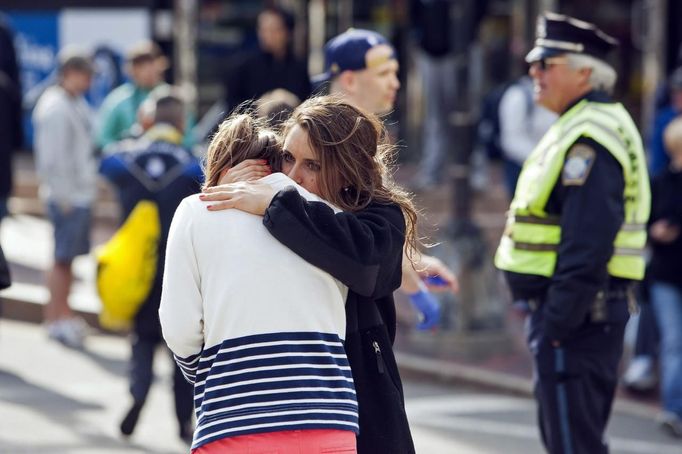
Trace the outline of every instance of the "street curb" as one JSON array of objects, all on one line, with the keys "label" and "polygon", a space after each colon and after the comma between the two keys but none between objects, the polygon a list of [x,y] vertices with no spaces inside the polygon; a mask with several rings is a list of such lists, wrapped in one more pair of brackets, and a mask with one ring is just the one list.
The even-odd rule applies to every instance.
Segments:
[{"label": "street curb", "polygon": [[[532,380],[499,372],[495,372],[479,367],[458,363],[429,358],[399,351],[395,351],[396,361],[402,371],[423,374],[439,380],[454,381],[487,387],[496,390],[531,397],[533,396],[533,389]],[[0,318],[16,320],[34,323],[42,323],[42,315],[44,295],[33,295],[21,288],[16,292],[10,292],[11,287],[0,294]],[[616,398],[613,409],[628,415],[654,419],[660,410],[655,406],[620,398]],[[103,332],[110,333],[99,326],[98,314],[90,310],[79,308],[77,304],[72,306],[75,313],[82,318],[91,326]],[[21,293],[24,299],[18,298],[13,293]]]},{"label": "street curb", "polygon": [[[533,380],[498,372],[494,372],[483,368],[439,360],[402,352],[395,350],[395,355],[398,366],[403,371],[424,374],[441,380],[454,381],[485,387],[505,392],[533,397]],[[616,397],[614,404],[614,410],[628,415],[646,418],[655,419],[660,410],[658,407],[652,405]]]},{"label": "street curb", "polygon": [[[15,297],[9,289],[4,291],[0,295],[0,318],[39,324],[43,323],[43,308],[45,304],[41,299],[39,295],[33,295],[37,297],[30,300]],[[98,314],[91,311],[81,309],[71,306],[74,314],[82,318],[90,326],[104,332],[107,332],[99,327]]]}]

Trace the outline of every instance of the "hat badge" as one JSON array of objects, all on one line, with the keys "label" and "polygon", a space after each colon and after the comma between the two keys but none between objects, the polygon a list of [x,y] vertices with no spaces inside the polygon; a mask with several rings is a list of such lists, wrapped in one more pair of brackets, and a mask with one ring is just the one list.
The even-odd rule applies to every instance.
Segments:
[{"label": "hat badge", "polygon": [[536,37],[539,38],[544,38],[547,36],[546,25],[546,21],[544,18],[540,18],[538,21],[536,29]]}]

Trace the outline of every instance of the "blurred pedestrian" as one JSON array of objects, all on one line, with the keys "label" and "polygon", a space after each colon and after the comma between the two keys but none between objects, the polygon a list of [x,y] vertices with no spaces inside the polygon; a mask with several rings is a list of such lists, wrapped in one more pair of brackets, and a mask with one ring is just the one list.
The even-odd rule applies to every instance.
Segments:
[{"label": "blurred pedestrian", "polygon": [[[284,246],[268,232],[261,217],[235,210],[210,213],[198,197],[190,196],[183,201],[174,216],[169,237],[161,305],[159,312],[164,336],[186,376],[194,385],[198,423],[192,447],[194,453],[285,451],[294,446],[296,452],[318,453],[329,452],[356,452],[357,404],[351,371],[343,346],[346,323],[343,305],[349,288]],[[276,172],[258,180],[276,190],[294,190],[305,201],[323,201],[277,170],[283,154],[278,136],[251,114],[235,114],[221,124],[209,147],[206,160],[206,187],[216,186],[228,169],[246,160],[266,160]]]},{"label": "blurred pedestrian", "polygon": [[[393,109],[400,83],[397,77],[399,64],[396,58],[395,50],[383,36],[373,31],[358,29],[351,29],[329,40],[325,47],[325,72],[315,78],[317,83],[327,83],[331,94],[341,95],[354,106],[378,115],[386,114]],[[438,302],[431,292],[448,290],[458,292],[458,283],[454,273],[438,259],[424,254],[419,254],[414,263],[404,255],[401,290],[407,294],[420,317],[419,329],[430,329],[438,325],[440,317],[440,308]],[[439,278],[439,285],[431,285],[424,281],[430,276]]]},{"label": "blurred pedestrian", "polygon": [[211,202],[209,209],[237,208],[263,217],[263,224],[276,239],[312,265],[320,267],[349,287],[346,303],[346,325],[345,348],[352,372],[358,401],[360,427],[357,445],[358,453],[415,453],[405,410],[402,387],[392,348],[396,329],[396,320],[393,293],[400,284],[403,243],[407,242],[410,256],[416,248],[416,213],[408,195],[393,184],[387,167],[392,149],[381,141],[386,135],[378,118],[336,97],[316,97],[306,101],[295,110],[285,127],[283,172],[301,186],[343,210],[337,214],[322,202],[308,202],[292,188],[279,191],[259,182],[248,182],[209,188],[201,199]]},{"label": "blurred pedestrian", "polygon": [[[658,378],[656,371],[656,366],[660,349],[660,329],[651,305],[645,303],[641,305],[641,310],[638,319],[633,357],[630,361],[623,375],[623,382],[627,389],[636,392],[648,392],[656,389]],[[664,130],[673,119],[682,114],[682,67],[678,67],[671,75],[667,81],[664,100],[656,106],[656,112],[650,134],[648,148],[648,165],[650,174],[652,178],[667,172],[670,162],[670,152],[666,148],[663,136]],[[650,289],[646,284],[641,289],[642,299],[651,300]]]},{"label": "blurred pedestrian", "polygon": [[276,130],[278,130],[288,118],[296,107],[302,102],[295,94],[283,89],[277,89],[266,93],[257,100],[255,104],[257,114],[261,118],[267,121],[268,124]]},{"label": "blurred pedestrian", "polygon": [[140,106],[154,88],[165,84],[163,76],[168,66],[168,61],[157,44],[150,41],[144,41],[135,45],[128,53],[126,59],[126,69],[132,80],[120,86],[107,95],[102,103],[99,113],[97,137],[97,145],[103,149],[110,144],[136,134],[131,129],[136,123],[137,113]]},{"label": "blurred pedestrian", "polygon": [[58,56],[58,84],[50,87],[39,98],[33,113],[35,162],[40,184],[40,196],[46,203],[48,216],[54,228],[54,263],[48,279],[50,298],[44,309],[44,319],[49,337],[71,347],[82,348],[85,331],[85,322],[75,316],[68,303],[73,277],[72,262],[75,257],[89,252],[92,205],[96,196],[96,181],[97,171],[92,138],[92,113],[83,95],[89,89],[92,72],[89,56],[74,49],[63,49]]},{"label": "blurred pedestrian", "polygon": [[256,100],[266,93],[279,88],[287,90],[302,100],[309,96],[311,90],[306,61],[298,58],[293,54],[292,41],[295,23],[293,15],[287,10],[274,6],[269,6],[259,13],[257,21],[257,29],[259,48],[243,56],[228,74],[225,81],[226,103],[229,112],[246,101]]},{"label": "blurred pedestrian", "polygon": [[618,75],[605,59],[618,42],[592,24],[564,15],[545,13],[538,20],[535,46],[526,57],[535,87],[535,101],[560,116],[525,162],[512,200],[506,227],[495,258],[496,265],[505,272],[515,300],[527,300],[530,308],[528,340],[535,364],[535,395],[538,402],[540,431],[545,448],[552,453],[608,453],[608,447],[604,435],[614,397],[625,328],[633,302],[632,285],[644,276],[644,250],[650,206],[650,191],[643,147],[636,125],[623,106],[610,97]]},{"label": "blurred pedestrian", "polygon": [[[149,295],[134,317],[130,366],[130,392],[133,402],[120,424],[120,432],[127,437],[133,433],[141,411],[146,401],[153,378],[153,362],[156,349],[162,341],[158,312],[160,302],[165,250],[168,233],[173,214],[184,197],[199,192],[202,174],[198,160],[185,148],[181,145],[185,123],[184,101],[172,87],[161,87],[154,90],[153,97],[146,101],[153,103],[153,124],[138,140],[122,141],[120,150],[111,149],[101,162],[100,171],[112,184],[116,190],[125,220],[139,201],[148,200],[154,202],[158,208],[161,233],[157,250],[156,275]],[[175,365],[173,379],[173,390],[180,437],[188,442],[192,436],[192,388],[184,378],[180,369]]]},{"label": "blurred pedestrian", "polygon": [[0,13],[0,222],[8,213],[8,199],[12,189],[12,154],[21,147],[23,130],[22,122],[21,95],[18,66],[13,41],[13,34],[6,20],[5,16]]},{"label": "blurred pedestrian", "polygon": [[500,100],[499,108],[500,144],[504,168],[505,181],[510,198],[514,195],[517,180],[524,162],[557,118],[556,113],[552,112],[540,105],[536,104],[533,99],[533,81],[527,74],[513,82],[504,92]]},{"label": "blurred pedestrian", "polygon": [[664,171],[670,161],[669,154],[666,149],[663,137],[663,133],[668,124],[676,117],[682,113],[682,66],[674,70],[668,81],[668,85],[670,93],[670,98],[669,103],[660,109],[655,117],[651,133],[649,147],[649,169],[652,176],[655,176]]},{"label": "blurred pedestrian", "polygon": [[425,109],[422,125],[422,152],[417,175],[414,182],[414,187],[422,191],[432,189],[443,181],[444,169],[447,168],[448,154],[452,145],[451,127],[448,125],[450,114],[454,109],[456,81],[456,68],[452,46],[451,21],[450,14],[451,0],[413,0],[411,3],[413,20],[418,44],[417,63],[422,82]]},{"label": "blurred pedestrian", "polygon": [[649,231],[652,254],[649,270],[650,290],[651,300],[661,334],[660,364],[661,368],[661,394],[664,413],[660,416],[660,423],[671,435],[682,438],[682,273],[682,235],[680,235],[682,227],[682,116],[678,116],[670,122],[664,131],[664,145],[670,156],[670,165],[652,181],[652,210]]},{"label": "blurred pedestrian", "polygon": [[655,393],[658,387],[659,377],[657,371],[657,366],[659,358],[660,342],[660,332],[651,302],[649,279],[649,271],[647,271],[645,278],[638,287],[636,294],[640,309],[636,319],[637,324],[632,355],[622,375],[622,385],[630,392],[641,394]]}]

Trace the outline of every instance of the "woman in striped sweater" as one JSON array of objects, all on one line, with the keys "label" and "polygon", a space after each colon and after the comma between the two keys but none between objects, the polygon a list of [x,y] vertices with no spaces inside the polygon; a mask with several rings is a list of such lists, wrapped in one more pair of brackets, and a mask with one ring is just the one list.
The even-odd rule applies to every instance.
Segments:
[{"label": "woman in striped sweater", "polygon": [[[184,199],[175,214],[168,239],[161,305],[159,313],[164,337],[187,379],[193,384],[197,423],[191,451],[198,454],[224,452],[236,453],[265,452],[290,446],[304,446],[303,452],[356,452],[356,434],[358,430],[358,411],[353,380],[343,344],[345,329],[344,303],[348,289],[329,274],[310,264],[277,241],[262,224],[262,217],[235,210],[210,213],[196,195]],[[263,159],[273,163],[282,155],[277,137],[249,115],[238,115],[225,120],[209,146],[206,165],[206,185],[215,185],[226,172],[245,159]],[[275,190],[291,188],[305,200],[322,201],[281,173],[274,173],[259,180]]]}]

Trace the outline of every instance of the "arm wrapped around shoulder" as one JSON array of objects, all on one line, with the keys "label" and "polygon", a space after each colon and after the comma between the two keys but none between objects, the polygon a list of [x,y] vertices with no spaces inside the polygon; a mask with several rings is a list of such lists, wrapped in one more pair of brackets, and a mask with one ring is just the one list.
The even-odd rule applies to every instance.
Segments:
[{"label": "arm wrapped around shoulder", "polygon": [[369,297],[387,295],[400,286],[402,252],[405,235],[405,220],[399,205],[374,202],[364,209],[354,213],[346,212],[335,213],[330,207],[321,202],[308,202],[293,188],[288,188],[276,194],[265,214],[263,223],[274,237],[305,260],[329,273],[360,295]]}]

